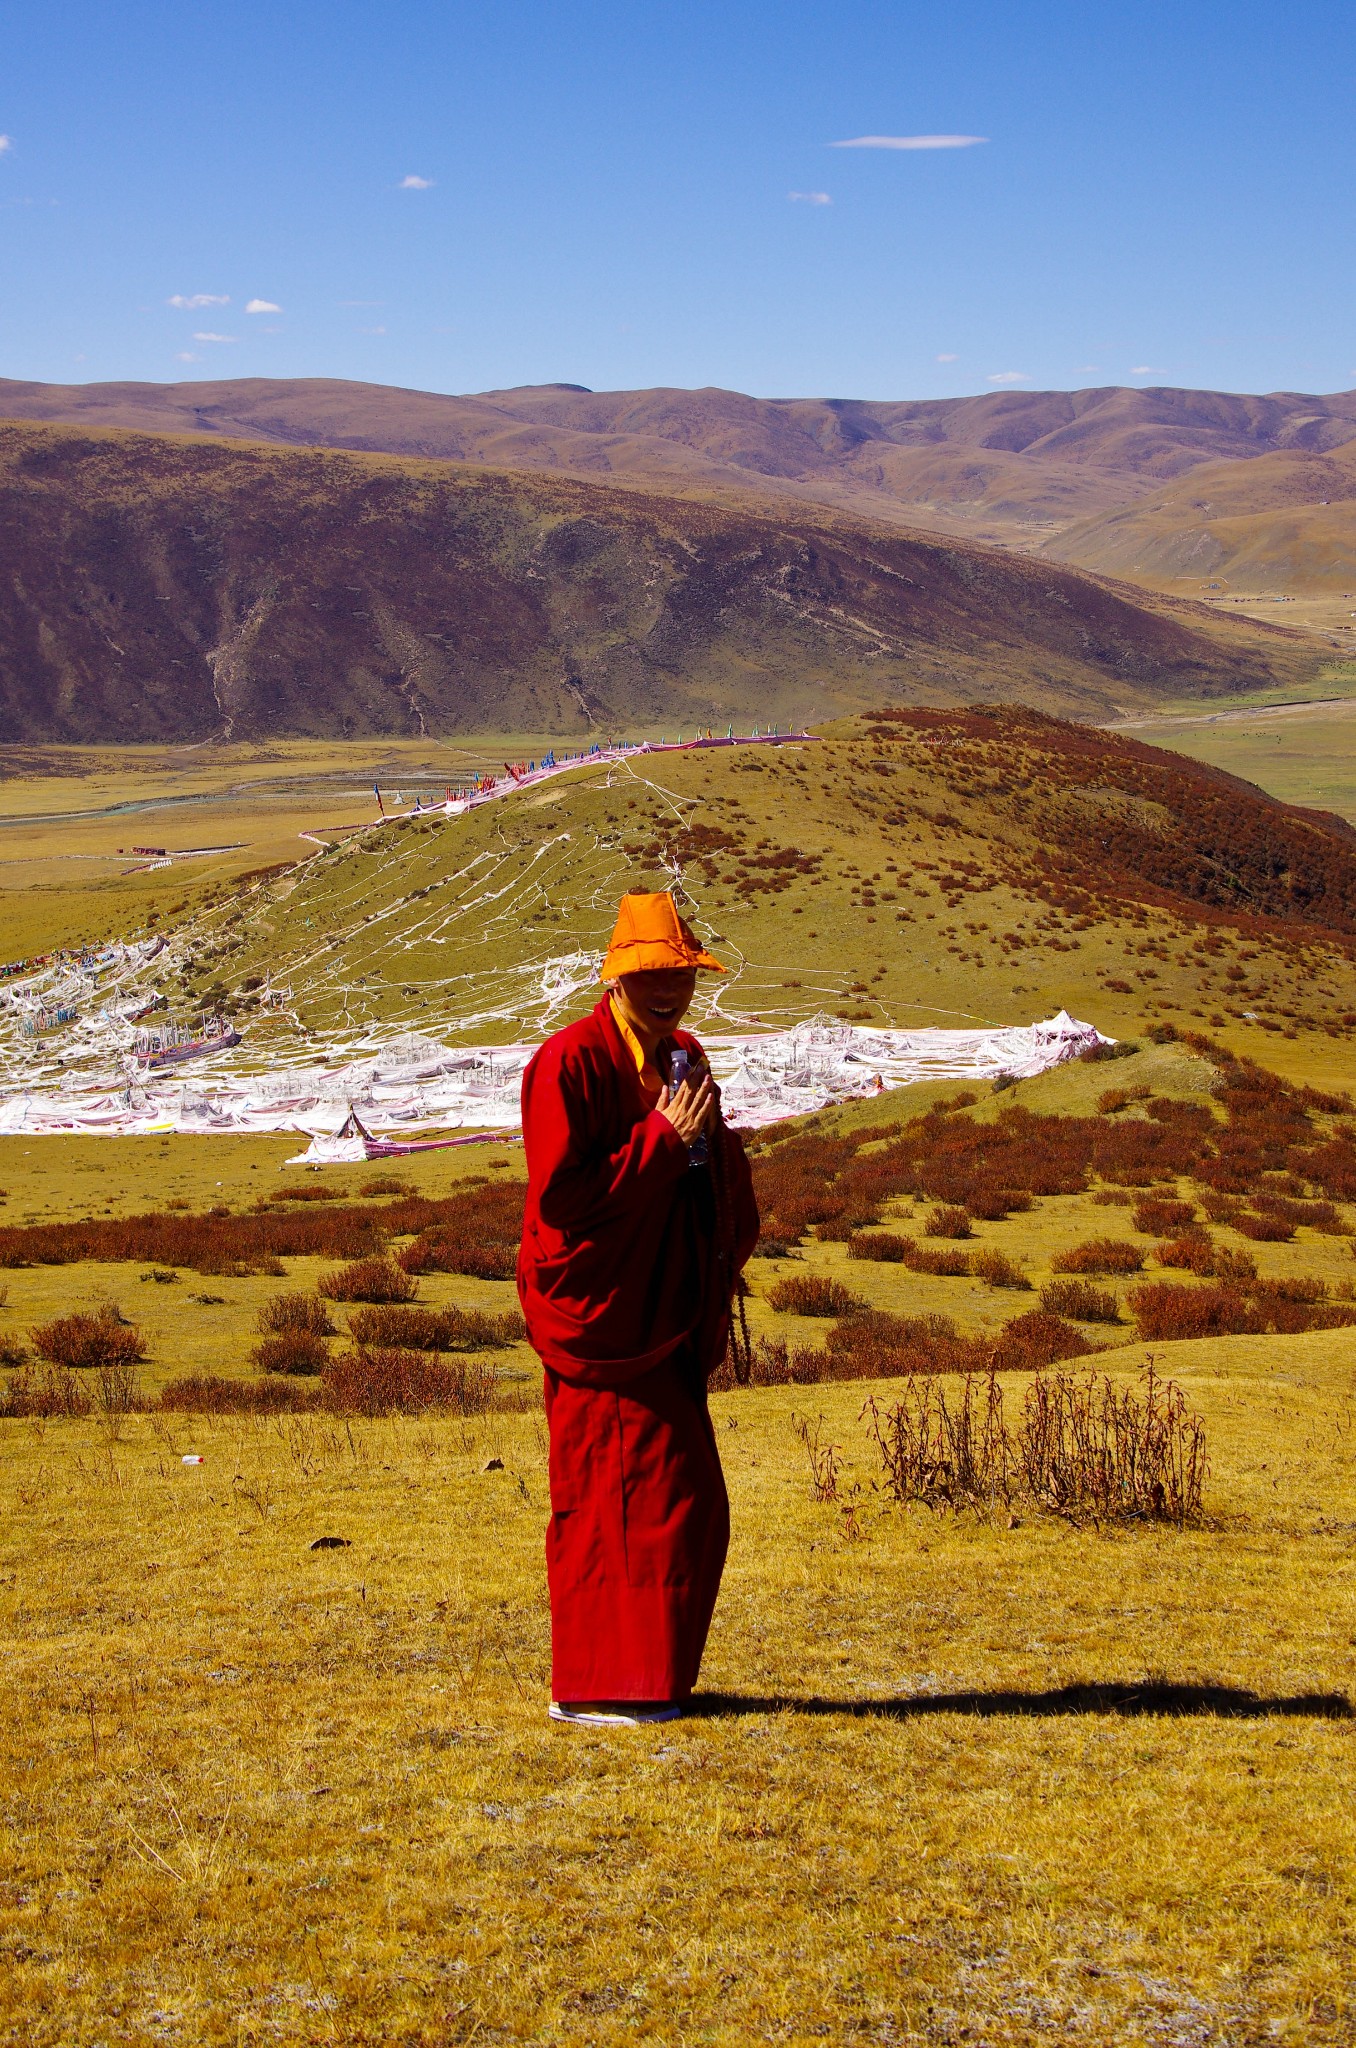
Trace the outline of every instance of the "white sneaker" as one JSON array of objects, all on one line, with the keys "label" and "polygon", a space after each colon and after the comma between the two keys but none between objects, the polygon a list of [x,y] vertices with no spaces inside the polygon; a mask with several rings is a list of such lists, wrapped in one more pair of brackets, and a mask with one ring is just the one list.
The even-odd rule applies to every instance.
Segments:
[{"label": "white sneaker", "polygon": [[636,1704],[635,1708],[614,1710],[590,1707],[577,1707],[567,1703],[552,1701],[548,1708],[549,1718],[557,1721],[595,1727],[636,1727],[673,1721],[682,1717],[683,1709],[680,1704],[668,1703],[652,1706]]}]

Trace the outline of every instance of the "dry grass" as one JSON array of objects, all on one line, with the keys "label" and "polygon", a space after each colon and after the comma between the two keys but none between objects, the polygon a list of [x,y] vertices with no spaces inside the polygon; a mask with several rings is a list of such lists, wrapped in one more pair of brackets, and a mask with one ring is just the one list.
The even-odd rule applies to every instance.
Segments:
[{"label": "dry grass", "polygon": [[[836,1499],[819,1501],[792,1418],[805,1396],[759,1389],[718,1397],[714,1414],[733,1497],[735,1540],[695,1720],[614,1738],[551,1728],[544,1715],[548,1644],[540,1549],[546,1498],[543,1429],[537,1416],[341,1424],[316,1416],[133,1419],[111,1449],[95,1421],[6,1422],[0,1470],[0,1623],[10,1644],[0,1805],[6,1817],[0,2028],[35,2048],[121,2038],[213,2044],[541,2039],[565,2044],[834,2039],[1112,2044],[1349,2041],[1353,1740],[1336,1698],[1356,1687],[1356,1610],[1342,1525],[1356,1516],[1348,1401],[1356,1333],[1169,1347],[1160,1362],[1206,1419],[1213,1469],[1206,1527],[1094,1532],[1023,1509],[1017,1525],[889,1507],[867,1485],[875,1464],[853,1387],[816,1389],[810,1421],[833,1451]],[[1143,1352],[1097,1361],[1133,1388]]]}]

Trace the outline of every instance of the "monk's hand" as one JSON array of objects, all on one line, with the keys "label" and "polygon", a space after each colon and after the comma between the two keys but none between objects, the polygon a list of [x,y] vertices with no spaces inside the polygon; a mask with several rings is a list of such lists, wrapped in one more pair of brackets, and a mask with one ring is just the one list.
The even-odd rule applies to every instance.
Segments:
[{"label": "monk's hand", "polygon": [[708,1124],[715,1098],[714,1084],[708,1071],[697,1079],[685,1079],[676,1090],[665,1089],[658,1106],[659,1113],[667,1119],[684,1143],[690,1145],[696,1141]]}]

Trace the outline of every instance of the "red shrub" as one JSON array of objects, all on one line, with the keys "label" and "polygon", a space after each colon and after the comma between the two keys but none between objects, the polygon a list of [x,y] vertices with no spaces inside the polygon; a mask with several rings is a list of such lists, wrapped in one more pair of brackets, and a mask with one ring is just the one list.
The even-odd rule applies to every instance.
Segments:
[{"label": "red shrub", "polygon": [[348,1302],[391,1303],[411,1301],[417,1293],[417,1283],[402,1266],[387,1258],[371,1257],[356,1261],[322,1277],[318,1284],[318,1292],[330,1300]]},{"label": "red shrub", "polygon": [[973,1181],[967,1188],[965,1206],[972,1217],[987,1221],[1003,1220],[1012,1213],[1029,1211],[1033,1204],[1032,1195],[1028,1191],[999,1186],[989,1187]]},{"label": "red shrub", "polygon": [[985,1247],[973,1251],[969,1260],[971,1274],[992,1287],[1030,1291],[1032,1284],[1030,1279],[1008,1254],[994,1247]]},{"label": "red shrub", "polygon": [[263,1304],[257,1315],[257,1329],[265,1335],[302,1331],[321,1337],[334,1334],[334,1326],[324,1301],[318,1295],[294,1292],[275,1295]]},{"label": "red shrub", "polygon": [[1283,1217],[1256,1214],[1243,1209],[1233,1217],[1233,1227],[1252,1242],[1289,1242],[1294,1238],[1295,1226]]},{"label": "red shrub", "polygon": [[158,1405],[162,1410],[222,1414],[255,1413],[269,1414],[313,1411],[319,1404],[320,1388],[300,1385],[285,1379],[239,1380],[207,1375],[189,1375],[170,1381],[161,1392]]},{"label": "red shrub", "polygon": [[359,1348],[388,1348],[446,1353],[502,1348],[526,1338],[526,1325],[517,1310],[499,1316],[451,1306],[440,1309],[399,1305],[386,1305],[357,1309],[349,1318],[349,1331]]},{"label": "red shrub", "polygon": [[397,1264],[408,1273],[446,1272],[483,1279],[511,1279],[516,1271],[518,1244],[479,1240],[474,1236],[441,1229],[422,1234],[397,1254]]},{"label": "red shrub", "polygon": [[853,1232],[847,1240],[849,1255],[856,1258],[881,1262],[901,1263],[906,1262],[916,1241],[901,1233],[879,1231],[869,1233]]},{"label": "red shrub", "polygon": [[961,1336],[951,1319],[945,1316],[899,1317],[873,1310],[840,1320],[828,1334],[825,1378],[861,1378],[895,1376],[909,1372],[961,1372],[985,1369],[991,1347],[986,1340]]},{"label": "red shrub", "polygon": [[992,1351],[991,1363],[994,1370],[1037,1370],[1063,1359],[1084,1355],[1099,1348],[1063,1317],[1043,1310],[1033,1310],[1013,1319],[1006,1324]]},{"label": "red shrub", "polygon": [[329,1348],[323,1337],[305,1328],[285,1328],[276,1334],[264,1337],[251,1354],[256,1365],[265,1373],[313,1376],[322,1373],[329,1360]]},{"label": "red shrub", "polygon": [[1041,1292],[1041,1308],[1056,1316],[1100,1323],[1115,1324],[1121,1319],[1116,1296],[1109,1290],[1098,1288],[1087,1281],[1075,1279],[1048,1282]]},{"label": "red shrub", "polygon": [[968,1277],[972,1271],[972,1254],[959,1249],[931,1248],[915,1240],[905,1240],[907,1247],[902,1261],[909,1270],[938,1277]]},{"label": "red shrub", "polygon": [[1130,1291],[1129,1304],[1135,1316],[1140,1337],[1149,1342],[1255,1332],[1261,1330],[1262,1320],[1233,1283],[1191,1287],[1165,1282],[1149,1282]]},{"label": "red shrub", "polygon": [[25,1365],[13,1373],[6,1384],[0,1387],[0,1416],[13,1418],[34,1417],[47,1419],[59,1416],[83,1417],[89,1414],[93,1405],[85,1387],[67,1366],[55,1364],[40,1367]]},{"label": "red shrub", "polygon": [[136,1325],[126,1322],[115,1307],[107,1306],[92,1314],[77,1312],[32,1328],[31,1335],[37,1355],[55,1365],[80,1369],[132,1365],[146,1357],[143,1335]]},{"label": "red shrub", "polygon": [[1200,1277],[1214,1276],[1218,1271],[1216,1247],[1204,1233],[1185,1235],[1177,1239],[1158,1243],[1154,1248],[1154,1257],[1161,1266],[1188,1271]]},{"label": "red shrub", "polygon": [[1052,1270],[1058,1273],[1106,1275],[1126,1274],[1142,1270],[1145,1255],[1139,1248],[1126,1240],[1103,1238],[1087,1241],[1057,1254],[1051,1260]]},{"label": "red shrub", "polygon": [[933,1208],[929,1213],[924,1226],[926,1236],[950,1239],[966,1239],[973,1235],[970,1215],[964,1207],[949,1205],[940,1205]]},{"label": "red shrub", "polygon": [[839,1281],[814,1275],[790,1277],[779,1281],[769,1290],[766,1299],[775,1311],[813,1317],[845,1316],[864,1308],[865,1304]]},{"label": "red shrub", "polygon": [[1135,1205],[1132,1219],[1136,1230],[1155,1237],[1178,1231],[1195,1220],[1195,1206],[1189,1202],[1162,1197],[1146,1197]]},{"label": "red shrub", "polygon": [[488,1407],[494,1384],[490,1370],[467,1359],[449,1363],[417,1351],[392,1348],[359,1348],[332,1361],[324,1374],[324,1404],[337,1413],[373,1416],[444,1409],[463,1414],[482,1413]]}]

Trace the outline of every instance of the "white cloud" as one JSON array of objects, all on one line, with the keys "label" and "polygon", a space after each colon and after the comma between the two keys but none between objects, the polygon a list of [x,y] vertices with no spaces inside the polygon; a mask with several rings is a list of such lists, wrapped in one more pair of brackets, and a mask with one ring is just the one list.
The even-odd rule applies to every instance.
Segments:
[{"label": "white cloud", "polygon": [[14,148],[13,139],[7,134],[0,134],[0,154],[8,153]]},{"label": "white cloud", "polygon": [[939,363],[952,363],[958,360],[958,355],[954,353],[941,353],[936,355],[935,361]]},{"label": "white cloud", "polygon": [[1031,381],[1029,374],[1013,371],[1000,372],[987,376],[986,381],[992,385],[999,386],[1009,386]]},{"label": "white cloud", "polygon": [[179,310],[195,310],[211,306],[223,306],[230,303],[229,295],[200,294],[190,295],[175,294],[167,300],[167,304]]},{"label": "white cloud", "polygon": [[359,332],[366,335],[381,336],[387,334],[387,328],[383,325],[359,328]]},{"label": "white cloud", "polygon": [[1133,366],[1129,372],[1133,376],[1155,376],[1165,374],[1162,370],[1149,366],[1148,365]]},{"label": "white cloud", "polygon": [[210,331],[196,331],[192,338],[199,343],[233,343],[237,338]]},{"label": "white cloud", "polygon": [[1101,366],[1095,365],[1083,365],[1078,367],[1077,374],[1101,374]]},{"label": "white cloud", "polygon": [[825,192],[819,191],[790,191],[787,196],[789,201],[804,203],[818,207],[828,206],[832,204],[831,196]]},{"label": "white cloud", "polygon": [[190,363],[197,362],[201,360],[200,356],[193,352],[189,351],[181,351],[176,354],[176,360],[181,362]]},{"label": "white cloud", "polygon": [[280,305],[261,298],[253,298],[247,304],[245,308],[246,315],[277,314],[283,311]]},{"label": "white cloud", "polygon": [[989,141],[987,137],[959,134],[938,134],[930,135],[894,136],[870,135],[833,142],[829,146],[837,148],[901,150],[930,150],[966,148]]},{"label": "white cloud", "polygon": [[421,191],[431,189],[436,181],[414,174],[408,174],[401,181],[399,189],[404,190],[417,190]]}]

